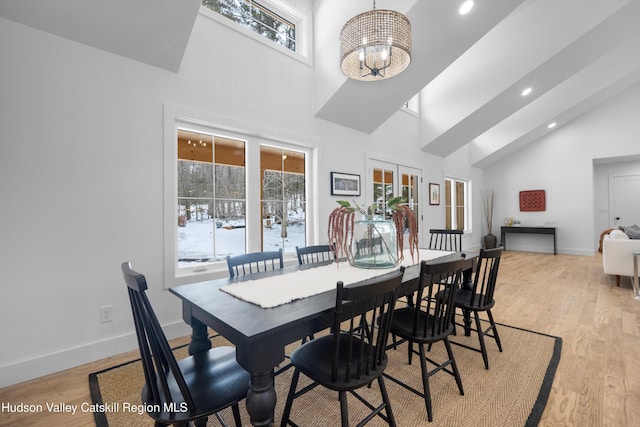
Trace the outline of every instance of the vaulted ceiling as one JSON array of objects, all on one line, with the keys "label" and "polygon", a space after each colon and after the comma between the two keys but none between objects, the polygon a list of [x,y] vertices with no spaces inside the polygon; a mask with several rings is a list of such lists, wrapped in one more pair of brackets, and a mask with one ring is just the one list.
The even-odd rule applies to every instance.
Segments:
[{"label": "vaulted ceiling", "polygon": [[[412,24],[412,58],[410,66],[404,73],[390,79],[373,83],[341,79],[330,96],[319,109],[317,116],[366,133],[374,131],[416,93],[421,92],[421,124],[420,147],[423,151],[445,157],[467,144],[471,146],[471,163],[478,167],[485,167],[564,124],[640,81],[640,0],[477,0],[469,15],[459,16],[458,9],[463,1],[416,0],[404,11]],[[378,1],[378,7],[392,7],[395,1]],[[525,88],[532,88],[529,96],[521,96]],[[557,123],[553,129],[546,127],[551,123]]]},{"label": "vaulted ceiling", "polygon": [[[456,11],[463,0],[378,0],[376,7],[394,9],[406,14],[412,24],[412,58],[410,67],[401,75],[379,82],[350,81],[341,75],[334,51],[324,53],[322,42],[315,42],[314,61],[317,67],[324,61],[335,61],[321,86],[325,90],[317,107],[317,117],[366,133],[374,132],[416,93],[421,93],[420,150],[443,157],[470,143],[472,165],[484,167],[565,124],[574,118],[640,81],[640,0],[477,0],[469,15],[461,16]],[[178,70],[199,9],[200,0],[0,0],[0,16],[35,28],[174,72]],[[369,0],[312,0],[316,39],[321,31],[332,30],[325,37],[337,46],[339,28],[349,17],[372,8]],[[533,91],[526,97],[520,94],[529,86]],[[546,126],[553,122],[558,125],[553,129]],[[302,0],[287,0],[293,5]]]}]

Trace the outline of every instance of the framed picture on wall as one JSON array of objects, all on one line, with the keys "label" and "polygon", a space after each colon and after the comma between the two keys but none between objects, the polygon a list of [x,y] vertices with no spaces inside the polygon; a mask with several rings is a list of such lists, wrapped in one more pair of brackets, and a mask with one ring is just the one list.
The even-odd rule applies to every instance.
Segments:
[{"label": "framed picture on wall", "polygon": [[331,172],[331,195],[335,195],[360,196],[360,175],[341,173],[335,172]]},{"label": "framed picture on wall", "polygon": [[440,185],[435,183],[429,183],[429,204],[432,205],[440,205]]}]

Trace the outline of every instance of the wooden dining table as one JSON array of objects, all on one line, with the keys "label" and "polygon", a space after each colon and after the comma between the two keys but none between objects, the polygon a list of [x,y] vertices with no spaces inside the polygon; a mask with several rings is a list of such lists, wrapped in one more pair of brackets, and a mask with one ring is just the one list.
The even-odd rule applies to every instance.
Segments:
[{"label": "wooden dining table", "polygon": [[[221,288],[234,283],[289,274],[293,272],[316,267],[318,265],[303,265],[243,276],[205,281],[173,287],[169,291],[181,299],[184,321],[192,327],[192,334],[189,350],[190,354],[208,350],[212,346],[208,334],[209,327],[235,345],[237,362],[251,374],[250,388],[246,398],[246,406],[252,426],[268,426],[273,424],[277,396],[274,387],[274,369],[285,360],[285,346],[332,326],[335,303],[335,287],[331,290],[270,308],[265,308],[223,292]],[[471,272],[477,260],[477,253],[457,252],[427,262],[439,263],[465,257],[465,280],[469,283]],[[419,273],[419,264],[406,268],[400,291],[401,297],[410,295],[416,290]]]}]

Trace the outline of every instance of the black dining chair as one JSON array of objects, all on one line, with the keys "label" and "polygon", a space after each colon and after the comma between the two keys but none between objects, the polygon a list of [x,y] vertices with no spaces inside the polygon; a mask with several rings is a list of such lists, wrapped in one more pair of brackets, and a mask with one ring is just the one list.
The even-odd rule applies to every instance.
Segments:
[{"label": "black dining chair", "polygon": [[238,402],[245,398],[249,388],[250,374],[238,365],[234,348],[225,346],[212,348],[180,360],[176,360],[146,294],[147,284],[145,277],[132,269],[129,262],[123,262],[121,268],[128,290],[145,379],[145,384],[142,390],[142,402],[149,416],[154,419],[156,427],[172,425],[185,426],[192,421],[198,426],[206,426],[208,416],[215,414],[219,421],[225,424],[218,412],[231,406],[236,426],[241,426]]},{"label": "black dining chair", "polygon": [[226,258],[230,277],[240,276],[250,274],[272,270],[281,269],[284,267],[282,248],[276,251],[257,252],[235,256],[234,257],[228,256]]},{"label": "black dining chair", "polygon": [[[319,385],[338,392],[342,426],[348,426],[347,391],[371,409],[371,413],[357,425],[361,425],[376,416],[382,417],[391,427],[396,425],[384,380],[383,373],[387,365],[386,345],[389,334],[389,327],[394,312],[398,289],[403,278],[403,269],[345,287],[342,282],[337,282],[336,297],[332,333],[309,342],[296,349],[290,359],[295,368],[281,422],[281,426],[297,426],[290,418],[294,399],[310,391]],[[382,397],[382,403],[376,406],[366,401],[356,390],[371,384],[375,380],[377,381]],[[314,382],[300,390],[296,390],[301,372]],[[372,319],[379,319],[378,324]]]},{"label": "black dining chair", "polygon": [[462,240],[463,230],[434,229],[430,229],[429,249],[435,250],[456,251],[462,251]]},{"label": "black dining chair", "polygon": [[[484,337],[487,336],[494,339],[500,352],[502,352],[502,347],[497,328],[491,310],[495,304],[494,294],[502,252],[502,248],[495,249],[480,249],[473,285],[471,289],[462,288],[456,293],[455,306],[461,310],[463,319],[468,319],[469,314],[473,313],[475,328],[469,326],[468,322],[462,322],[456,321],[456,325],[464,327],[478,334],[480,349],[452,340],[451,343],[482,353],[485,368],[489,369],[487,349]],[[482,311],[486,313],[488,319],[482,319],[480,315]],[[459,315],[454,318],[459,320]]]},{"label": "black dining chair", "polygon": [[[429,378],[438,372],[443,371],[454,377],[461,395],[464,395],[462,382],[453,352],[449,338],[454,329],[453,320],[455,309],[454,299],[461,279],[464,260],[456,260],[447,262],[429,264],[426,260],[421,262],[416,301],[422,302],[412,307],[400,308],[395,311],[390,330],[392,334],[408,342],[409,364],[411,364],[413,354],[419,355],[423,387],[423,393],[417,390],[403,382],[387,374],[385,376],[410,391],[424,398],[429,422],[433,420],[433,414],[431,393],[429,385]],[[443,361],[437,361],[427,355],[425,347],[441,341],[445,344],[447,359]],[[418,350],[414,350],[413,344],[417,344]],[[432,364],[434,369],[428,369]]]},{"label": "black dining chair", "polygon": [[299,265],[319,263],[326,262],[336,259],[335,251],[332,245],[315,245],[313,246],[300,247],[296,246],[296,251],[299,263]]},{"label": "black dining chair", "polygon": [[375,237],[371,238],[367,238],[361,239],[356,242],[356,252],[354,255],[355,258],[385,253],[384,252],[382,237]]}]

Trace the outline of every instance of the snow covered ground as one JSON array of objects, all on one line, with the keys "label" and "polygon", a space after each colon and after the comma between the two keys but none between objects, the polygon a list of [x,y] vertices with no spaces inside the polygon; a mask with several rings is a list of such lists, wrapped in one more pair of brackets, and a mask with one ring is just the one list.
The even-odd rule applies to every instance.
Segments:
[{"label": "snow covered ground", "polygon": [[[178,227],[178,253],[180,266],[187,266],[195,262],[209,262],[214,261],[214,230],[217,222],[212,219],[207,220],[188,222],[185,227]],[[263,227],[264,251],[277,250],[282,247],[285,253],[294,253],[296,246],[305,246],[305,229],[304,221],[297,221],[287,227],[287,238],[281,239],[281,225],[275,223],[270,227]],[[225,226],[234,227],[242,224],[223,223],[221,228],[215,228],[215,240],[216,256],[215,261],[223,261],[228,254],[232,256],[245,254],[246,228],[224,228]]]}]

